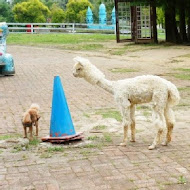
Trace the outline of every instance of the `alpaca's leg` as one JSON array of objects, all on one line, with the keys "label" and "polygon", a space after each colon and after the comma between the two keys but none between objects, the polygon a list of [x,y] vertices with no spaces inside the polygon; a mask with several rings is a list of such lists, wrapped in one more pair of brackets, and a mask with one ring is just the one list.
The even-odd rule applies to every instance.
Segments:
[{"label": "alpaca's leg", "polygon": [[154,110],[154,118],[153,116],[154,122],[154,126],[155,126],[157,130],[156,135],[152,144],[152,145],[149,146],[149,150],[155,149],[157,144],[160,143],[162,137],[166,132],[166,123],[164,115],[164,111],[156,112]]},{"label": "alpaca's leg", "polygon": [[175,121],[175,117],[173,111],[170,107],[167,107],[165,110],[165,115],[167,127],[167,132],[164,142],[161,144],[165,146],[171,141],[171,137]]},{"label": "alpaca's leg", "polygon": [[135,127],[135,105],[131,105],[130,110],[131,125],[131,142],[135,142],[135,132],[136,134]]},{"label": "alpaca's leg", "polygon": [[128,125],[124,125],[123,128],[124,132],[123,130],[124,134],[123,142],[119,144],[121,145],[119,146],[126,146],[127,144],[128,128]]},{"label": "alpaca's leg", "polygon": [[128,108],[125,109],[124,107],[122,110],[123,121],[123,125],[124,135],[123,142],[119,144],[121,145],[119,146],[126,146],[127,144],[128,130],[129,125],[130,127],[130,109]]},{"label": "alpaca's leg", "polygon": [[164,135],[166,132],[166,120],[164,115],[164,111],[167,105],[168,95],[168,91],[165,85],[163,84],[164,85],[159,84],[159,89],[158,87],[156,91],[155,89],[152,99],[153,105],[153,124],[157,131],[156,130],[156,135],[153,142],[149,147],[150,150],[156,148],[156,146],[159,142],[160,144],[161,139]]}]

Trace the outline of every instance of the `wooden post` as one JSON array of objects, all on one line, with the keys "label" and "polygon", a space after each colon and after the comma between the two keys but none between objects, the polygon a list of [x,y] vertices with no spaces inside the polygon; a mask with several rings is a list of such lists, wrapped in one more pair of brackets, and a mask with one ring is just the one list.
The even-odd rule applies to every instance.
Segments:
[{"label": "wooden post", "polygon": [[156,18],[157,20],[156,9],[155,0],[153,0],[151,1],[151,5],[150,9],[151,7],[150,11],[151,9],[150,15],[151,13],[151,25],[153,26],[151,26],[153,31],[151,32],[153,36],[152,35],[153,41],[154,43],[158,43],[157,27],[157,23]]},{"label": "wooden post", "polygon": [[119,25],[118,12],[118,0],[115,0],[115,9],[116,23],[116,39],[118,44],[120,41],[120,37],[119,34],[120,36],[119,31]]},{"label": "wooden post", "polygon": [[31,23],[31,32],[33,35],[33,23]]}]

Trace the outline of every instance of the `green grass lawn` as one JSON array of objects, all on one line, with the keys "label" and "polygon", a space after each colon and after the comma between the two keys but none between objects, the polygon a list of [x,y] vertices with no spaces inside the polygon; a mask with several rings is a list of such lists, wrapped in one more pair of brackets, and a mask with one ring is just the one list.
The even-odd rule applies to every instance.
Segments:
[{"label": "green grass lawn", "polygon": [[[7,38],[7,42],[8,44],[27,45],[38,45],[42,44],[55,45],[72,44],[89,43],[107,42],[109,41],[116,40],[116,38],[115,34],[66,34],[62,33],[58,34],[53,33],[43,34],[31,34],[11,33]],[[160,39],[164,39],[165,34],[163,33],[158,32],[158,35]]]},{"label": "green grass lawn", "polygon": [[76,44],[88,42],[104,42],[112,40],[115,40],[115,35],[96,34],[17,34],[13,33],[15,34],[10,34],[7,39],[7,43],[9,44],[26,45],[35,45],[44,44],[55,45],[72,44]]},{"label": "green grass lawn", "polygon": [[10,33],[10,34],[7,39],[7,44],[10,45],[16,45],[37,46],[48,47],[68,50],[91,51],[99,51],[113,55],[122,55],[128,52],[138,51],[143,49],[147,49],[160,48],[160,44],[140,44],[142,45],[132,43],[132,44],[127,43],[123,43],[116,45],[116,36],[113,34],[75,34],[54,33],[42,34],[34,34]]}]

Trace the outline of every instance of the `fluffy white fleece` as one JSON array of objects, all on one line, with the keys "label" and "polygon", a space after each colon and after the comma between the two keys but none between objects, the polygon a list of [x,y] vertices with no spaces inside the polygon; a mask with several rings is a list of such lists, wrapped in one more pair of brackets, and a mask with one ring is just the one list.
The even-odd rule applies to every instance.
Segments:
[{"label": "fluffy white fleece", "polygon": [[156,136],[151,146],[148,147],[153,150],[160,141],[161,137],[165,134],[165,140],[162,145],[167,145],[171,140],[171,134],[174,126],[175,118],[173,112],[172,107],[178,104],[180,99],[179,93],[175,85],[169,81],[160,77],[151,75],[147,75],[115,81],[110,81],[106,79],[104,74],[92,64],[91,64],[89,60],[81,57],[74,58],[75,63],[73,72],[73,76],[83,78],[88,82],[94,85],[97,85],[101,87],[112,94],[120,109],[121,113],[123,117],[124,137],[123,143],[120,145],[126,145],[127,141],[127,135],[128,127],[131,127],[131,133],[132,141],[135,141],[135,121],[134,117],[135,113],[135,105],[138,104],[153,102],[153,124],[157,129]]}]

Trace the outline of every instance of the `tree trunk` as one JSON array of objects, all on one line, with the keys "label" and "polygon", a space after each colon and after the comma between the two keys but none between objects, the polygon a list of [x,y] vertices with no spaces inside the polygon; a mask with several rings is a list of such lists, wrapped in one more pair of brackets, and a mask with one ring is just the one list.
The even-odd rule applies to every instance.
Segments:
[{"label": "tree trunk", "polygon": [[190,43],[190,16],[189,14],[188,21],[188,29],[187,34],[188,40]]},{"label": "tree trunk", "polygon": [[186,42],[188,41],[186,32],[186,28],[185,15],[185,4],[184,0],[181,0],[179,4],[179,15],[180,19],[179,23],[180,31],[180,35],[182,42]]},{"label": "tree trunk", "polygon": [[176,17],[175,1],[176,0],[166,0],[165,15],[165,21],[166,37],[166,42],[177,43],[181,42],[180,41],[179,33],[178,32],[176,22],[175,15]]},{"label": "tree trunk", "polygon": [[187,9],[187,19],[188,17],[187,22],[188,29],[187,32],[187,36],[189,43],[190,41],[190,4],[189,2]]},{"label": "tree trunk", "polygon": [[150,20],[152,20],[153,34],[153,39],[154,43],[158,43],[157,27],[157,18],[156,9],[156,5],[155,0],[152,0],[151,3],[151,11],[152,19]]}]

